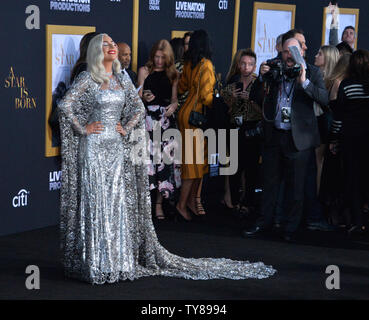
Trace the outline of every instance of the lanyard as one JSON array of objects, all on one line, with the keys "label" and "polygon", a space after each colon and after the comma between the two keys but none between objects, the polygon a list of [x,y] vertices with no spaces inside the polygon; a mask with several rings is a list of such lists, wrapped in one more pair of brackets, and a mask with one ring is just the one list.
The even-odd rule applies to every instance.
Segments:
[{"label": "lanyard", "polygon": [[295,84],[295,80],[293,83],[291,87],[289,92],[287,92],[285,84],[285,80],[284,78],[282,82],[283,84],[283,90],[285,93],[287,97],[287,102],[291,101],[290,100],[290,97],[293,91]]}]

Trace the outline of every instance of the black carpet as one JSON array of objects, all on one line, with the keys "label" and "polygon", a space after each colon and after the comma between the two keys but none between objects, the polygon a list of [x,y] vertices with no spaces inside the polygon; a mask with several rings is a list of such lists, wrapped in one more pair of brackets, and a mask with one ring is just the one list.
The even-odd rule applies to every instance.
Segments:
[{"label": "black carpet", "polygon": [[[369,299],[369,238],[365,236],[358,239],[349,239],[343,231],[328,232],[308,231],[301,228],[299,241],[294,244],[285,243],[276,235],[272,234],[262,238],[244,239],[239,236],[243,221],[227,213],[219,206],[207,206],[208,215],[205,220],[197,219],[190,223],[181,223],[168,219],[164,221],[154,221],[160,242],[171,252],[186,257],[223,257],[254,262],[261,261],[277,269],[277,273],[270,278],[261,280],[221,280],[199,281],[160,277],[143,278],[138,280],[102,285],[93,285],[64,277],[59,258],[59,228],[55,226],[8,236],[0,237],[0,299],[113,299],[136,300],[241,300],[302,299],[312,300],[323,299]],[[25,286],[26,275],[25,270],[28,265],[37,265],[40,269],[40,290],[27,290]],[[328,276],[325,272],[328,265],[337,265],[340,270],[340,289],[328,290],[325,285]]]}]

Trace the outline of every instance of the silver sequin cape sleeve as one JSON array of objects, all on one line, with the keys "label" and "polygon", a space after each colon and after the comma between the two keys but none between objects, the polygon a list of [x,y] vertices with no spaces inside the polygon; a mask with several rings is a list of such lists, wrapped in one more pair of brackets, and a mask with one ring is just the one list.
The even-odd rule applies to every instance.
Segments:
[{"label": "silver sequin cape sleeve", "polygon": [[93,89],[97,89],[97,84],[93,82],[90,76],[87,72],[82,72],[75,80],[63,99],[58,105],[61,137],[62,177],[62,182],[60,204],[60,208],[61,212],[60,221],[62,260],[65,270],[74,270],[78,268],[78,261],[77,252],[79,238],[76,236],[79,232],[80,227],[78,213],[78,193],[80,185],[78,179],[78,155],[80,135],[85,134],[84,126],[87,124],[88,116],[91,110],[93,98]]},{"label": "silver sequin cape sleeve", "polygon": [[[129,179],[131,199],[124,211],[129,215],[128,224],[125,228],[131,233],[130,239],[133,257],[126,257],[132,265],[130,273],[117,271],[109,274],[100,273],[99,276],[92,276],[82,264],[81,248],[84,240],[80,236],[81,221],[79,213],[79,197],[80,183],[78,175],[78,161],[79,143],[81,135],[85,135],[85,126],[92,108],[98,86],[92,79],[88,72],[83,72],[78,77],[62,101],[59,105],[62,147],[61,149],[62,161],[61,218],[60,222],[62,259],[66,274],[96,284],[129,279],[131,280],[145,276],[166,276],[197,280],[218,279],[225,278],[229,279],[266,278],[277,272],[270,266],[266,266],[261,262],[251,263],[247,261],[238,261],[222,258],[218,259],[210,258],[185,258],[169,253],[159,242],[152,221],[150,195],[146,165],[142,163],[132,164],[129,155],[134,145],[142,150],[146,150],[145,127],[145,110],[143,104],[130,80],[123,74],[116,75],[126,93],[125,110],[129,112],[130,116],[122,121],[123,127],[130,133],[122,139],[127,155],[124,160],[128,168],[134,168],[121,179]],[[132,139],[132,132],[142,135],[137,139]]]}]

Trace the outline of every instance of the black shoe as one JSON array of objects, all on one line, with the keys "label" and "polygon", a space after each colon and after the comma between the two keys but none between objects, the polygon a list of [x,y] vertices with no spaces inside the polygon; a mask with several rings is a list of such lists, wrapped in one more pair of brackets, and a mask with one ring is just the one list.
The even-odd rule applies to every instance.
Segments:
[{"label": "black shoe", "polygon": [[352,225],[348,230],[347,232],[349,236],[357,235],[361,235],[364,234],[365,229],[362,229],[364,228],[357,225]]},{"label": "black shoe", "polygon": [[317,231],[333,231],[337,230],[336,227],[331,225],[324,221],[319,221],[321,222],[315,222],[309,223],[307,224],[307,228],[308,230]]},{"label": "black shoe", "polygon": [[239,213],[237,208],[236,206],[230,207],[228,206],[224,200],[223,199],[220,203],[222,206],[224,210],[227,214],[230,214],[238,217],[238,213]]},{"label": "black shoe", "polygon": [[290,243],[295,243],[296,241],[296,237],[294,233],[287,232],[283,234],[282,239],[287,242]]},{"label": "black shoe", "polygon": [[264,230],[260,227],[258,226],[254,226],[247,229],[242,230],[241,235],[246,238],[254,236],[261,234]]},{"label": "black shoe", "polygon": [[174,207],[175,209],[175,221],[178,222],[188,222],[192,221],[192,218],[190,219],[185,218],[180,212],[177,208],[178,207]]}]

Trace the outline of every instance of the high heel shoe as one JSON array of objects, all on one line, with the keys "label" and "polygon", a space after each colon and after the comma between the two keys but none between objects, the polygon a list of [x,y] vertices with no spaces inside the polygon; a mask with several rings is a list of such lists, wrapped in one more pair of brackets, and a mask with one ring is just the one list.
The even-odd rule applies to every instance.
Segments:
[{"label": "high heel shoe", "polygon": [[233,207],[229,207],[224,199],[223,198],[220,202],[222,205],[223,206],[227,209],[231,210],[235,208],[233,205]]},{"label": "high heel shoe", "polygon": [[347,231],[348,236],[361,235],[365,232],[365,228],[366,227],[357,225],[353,225],[349,227]]},{"label": "high heel shoe", "polygon": [[228,206],[224,200],[220,200],[222,201],[220,202],[224,208],[227,213],[232,214],[236,216],[240,215],[239,214],[239,210],[240,208],[236,206],[230,207]]},{"label": "high heel shoe", "polygon": [[200,201],[198,201],[196,200],[196,211],[198,211],[194,214],[198,216],[202,216],[206,215],[206,212],[202,204],[201,199],[202,198],[200,197],[195,197],[195,199],[199,199],[200,199]]},{"label": "high heel shoe", "polygon": [[184,217],[178,209],[176,205],[174,208],[175,208],[175,216],[174,218],[176,222],[181,222],[179,221],[185,222],[189,222],[193,219],[192,218],[188,219]]}]

